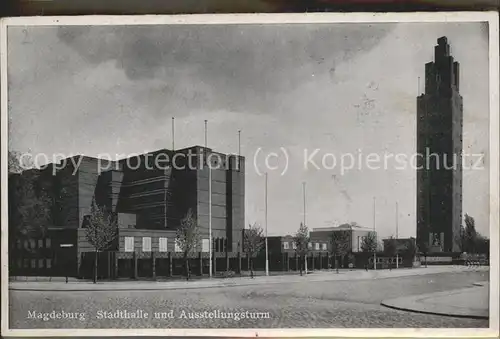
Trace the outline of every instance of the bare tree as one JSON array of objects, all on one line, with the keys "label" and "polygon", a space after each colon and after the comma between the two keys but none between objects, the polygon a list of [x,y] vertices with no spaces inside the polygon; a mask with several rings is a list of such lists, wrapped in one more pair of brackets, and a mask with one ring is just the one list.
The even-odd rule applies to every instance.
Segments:
[{"label": "bare tree", "polygon": [[[309,232],[307,227],[305,224],[301,223],[299,228],[297,232],[294,237],[295,246],[296,246],[295,250],[297,254],[298,254],[300,258],[304,258],[304,262],[306,260],[306,256],[308,252],[309,236]],[[302,277],[302,265],[299,265],[300,274]]]},{"label": "bare tree", "polygon": [[484,254],[488,257],[489,257],[489,252],[490,242],[488,238],[484,236],[479,233],[477,233],[477,235],[475,243],[475,248],[477,253]]},{"label": "bare tree", "polygon": [[9,205],[9,234],[18,239],[24,239],[40,238],[44,236],[48,225],[58,225],[60,220],[61,206],[65,189],[54,183],[54,178],[51,172],[42,170],[35,168],[31,155],[27,154],[26,156],[16,151],[8,151],[8,166],[9,178],[8,183]]},{"label": "bare tree", "polygon": [[249,259],[249,268],[252,279],[254,277],[253,264],[253,257],[257,255],[261,250],[264,244],[263,230],[256,222],[253,226],[249,224],[249,228],[244,230],[244,237],[243,242],[244,246],[244,251]]},{"label": "bare tree", "polygon": [[8,153],[8,173],[21,173],[27,169],[31,169],[35,167],[31,155],[25,156],[21,153],[17,151],[9,150]]},{"label": "bare tree", "polygon": [[351,239],[350,232],[346,231],[337,231],[332,234],[330,239],[331,247],[331,253],[334,257],[336,269],[337,274],[339,271],[339,264],[338,259],[340,256],[340,261],[343,262],[344,256],[348,254],[351,248]]},{"label": "bare tree", "polygon": [[191,209],[189,209],[186,215],[181,221],[180,226],[177,230],[176,237],[176,242],[178,246],[183,253],[184,257],[186,277],[186,280],[189,280],[190,276],[189,259],[189,254],[194,253],[199,244],[200,240],[199,227],[196,219]]},{"label": "bare tree", "polygon": [[363,252],[374,253],[377,249],[377,245],[376,233],[374,232],[369,232],[366,237],[364,237],[362,241],[361,248]]},{"label": "bare tree", "polygon": [[[376,233],[374,232],[369,232],[363,239],[361,244],[361,248],[362,252],[369,253],[375,253],[377,250],[378,245],[377,240]],[[373,264],[376,265],[376,263]]]},{"label": "bare tree", "polygon": [[465,214],[465,224],[464,237],[463,241],[465,244],[465,251],[469,253],[476,253],[476,244],[478,235],[475,226],[475,222],[474,218],[467,214]]},{"label": "bare tree", "polygon": [[93,282],[97,283],[98,256],[98,252],[107,250],[111,247],[117,236],[117,226],[116,219],[113,214],[104,207],[99,207],[95,201],[93,198],[90,214],[86,220],[86,240],[93,246],[95,250],[94,273]]}]

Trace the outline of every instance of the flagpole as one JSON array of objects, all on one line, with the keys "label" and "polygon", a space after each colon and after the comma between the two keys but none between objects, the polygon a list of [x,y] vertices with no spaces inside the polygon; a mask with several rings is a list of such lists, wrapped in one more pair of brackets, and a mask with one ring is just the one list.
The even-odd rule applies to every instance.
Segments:
[{"label": "flagpole", "polygon": [[205,162],[208,167],[208,201],[209,207],[208,211],[209,241],[209,277],[212,278],[212,265],[213,267],[212,258],[212,202],[212,192],[211,167],[208,161],[207,148],[208,150],[207,141],[208,130],[207,125],[207,120],[204,121],[205,125]]},{"label": "flagpole", "polygon": [[[166,177],[167,173],[167,168],[164,169],[165,180],[165,184],[164,199],[165,203],[164,210],[164,228],[167,229],[167,207],[168,187],[168,181]],[[172,127],[171,125],[172,131],[172,152],[174,149],[174,117],[172,117]]]},{"label": "flagpole", "polygon": [[241,130],[238,130],[238,156],[242,155],[241,154]]},{"label": "flagpole", "polygon": [[265,176],[265,242],[266,262],[266,267],[265,265],[266,272],[266,276],[269,276],[269,267],[268,246],[268,174],[266,171]]},{"label": "flagpole", "polygon": [[[303,189],[303,225],[306,226],[306,182],[304,182],[302,183]],[[304,258],[304,263],[305,273],[307,276],[307,249],[309,245],[310,244],[305,244],[306,248]]]},{"label": "flagpole", "polygon": [[400,267],[399,266],[399,254],[397,250],[398,240],[398,202],[396,202],[396,268]]},{"label": "flagpole", "polygon": [[167,170],[165,167],[164,171],[165,179],[164,177],[165,182],[164,187],[164,228],[167,229],[167,205],[168,187],[168,183],[167,176],[166,174]]},{"label": "flagpole", "polygon": [[304,182],[302,183],[303,189],[303,224],[306,225],[306,183]]},{"label": "flagpole", "polygon": [[374,270],[376,270],[376,256],[377,246],[376,227],[376,197],[374,197],[373,200],[373,228],[375,239],[375,244],[373,256],[374,264]]},{"label": "flagpole", "polygon": [[238,130],[238,154],[236,164],[236,170],[238,171],[240,170],[240,166],[241,148],[241,130]]},{"label": "flagpole", "polygon": [[176,150],[175,149],[175,119],[176,118],[172,117],[172,127],[171,125],[172,131],[172,151]]}]

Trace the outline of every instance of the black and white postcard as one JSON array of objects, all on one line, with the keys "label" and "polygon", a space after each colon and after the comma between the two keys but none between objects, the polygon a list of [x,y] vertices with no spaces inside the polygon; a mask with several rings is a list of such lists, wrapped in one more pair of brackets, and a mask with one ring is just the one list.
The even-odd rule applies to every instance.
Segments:
[{"label": "black and white postcard", "polygon": [[122,335],[261,336],[498,336],[499,216],[499,14],[491,12],[448,13],[334,14],[330,13],[225,15],[42,17],[9,18],[1,20],[1,180],[2,254],[2,334],[14,336]]}]

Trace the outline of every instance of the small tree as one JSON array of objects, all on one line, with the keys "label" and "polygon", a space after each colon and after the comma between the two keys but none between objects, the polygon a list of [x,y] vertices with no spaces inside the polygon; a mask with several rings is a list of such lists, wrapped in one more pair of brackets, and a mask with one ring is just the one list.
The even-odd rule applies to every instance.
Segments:
[{"label": "small tree", "polygon": [[[369,232],[363,239],[361,244],[361,248],[362,252],[367,253],[376,253],[377,247],[378,246],[376,234],[375,232]],[[373,264],[376,265],[376,263]]]},{"label": "small tree", "polygon": [[189,254],[194,253],[200,241],[199,227],[196,219],[191,209],[190,208],[185,216],[181,221],[176,233],[176,242],[179,248],[183,253],[184,262],[185,264],[186,280],[189,280],[190,276],[189,259]]},{"label": "small tree", "polygon": [[261,250],[264,244],[263,230],[256,222],[253,226],[249,224],[249,228],[244,230],[244,240],[243,238],[244,246],[244,251],[249,259],[248,265],[252,279],[254,277],[253,264],[253,257],[257,255]]},{"label": "small tree", "polygon": [[116,219],[113,214],[108,211],[105,207],[99,207],[93,198],[90,214],[87,219],[86,226],[86,237],[88,242],[93,246],[95,250],[94,273],[93,282],[97,283],[98,257],[98,252],[106,250],[110,248],[117,236],[117,226]]},{"label": "small tree", "polygon": [[52,176],[46,177],[52,173],[42,171],[34,167],[33,161],[30,156],[26,157],[15,151],[8,151],[8,171],[9,223],[9,238],[18,240],[42,238],[45,235],[48,225],[58,224],[62,196],[65,192],[64,189],[59,189],[58,185],[53,184],[53,180]]},{"label": "small tree", "polygon": [[469,253],[476,253],[476,247],[475,249],[476,241],[476,240],[478,236],[477,232],[475,228],[475,219],[467,214],[465,214],[465,229],[464,233],[465,251]]},{"label": "small tree", "polygon": [[337,258],[340,257],[340,261],[343,262],[344,256],[348,254],[351,248],[351,237],[349,231],[337,231],[332,234],[330,239],[331,245],[331,253],[334,257],[336,269],[336,272],[339,273],[339,264]]},{"label": "small tree", "polygon": [[489,239],[486,237],[478,233],[477,234],[477,235],[475,243],[475,248],[477,252],[477,253],[484,254],[488,257],[489,257]]},{"label": "small tree", "polygon": [[[9,224],[9,238],[11,242],[44,238],[48,226],[51,222],[51,200],[50,196],[41,184],[39,171],[35,169],[26,171],[18,174],[9,174],[8,186],[9,208],[8,206]],[[35,250],[31,247],[30,250]]]},{"label": "small tree", "polygon": [[25,170],[34,168],[34,165],[32,157],[30,156],[26,158],[21,153],[17,151],[9,150],[8,153],[8,173],[21,173]]},{"label": "small tree", "polygon": [[[299,228],[297,232],[294,237],[295,246],[295,250],[299,258],[304,258],[305,262],[306,258],[309,248],[308,250],[309,238],[309,232],[307,227],[305,224],[301,223]],[[299,265],[300,274],[302,277],[302,265]]]},{"label": "small tree", "polygon": [[375,232],[370,232],[362,239],[361,248],[363,252],[372,253],[376,251],[377,247],[377,241]]}]

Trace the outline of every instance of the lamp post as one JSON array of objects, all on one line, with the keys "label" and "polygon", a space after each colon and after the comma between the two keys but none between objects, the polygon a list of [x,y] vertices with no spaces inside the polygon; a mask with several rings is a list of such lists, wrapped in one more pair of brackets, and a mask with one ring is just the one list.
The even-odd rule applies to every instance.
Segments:
[{"label": "lamp post", "polygon": [[205,148],[204,152],[205,156],[205,162],[208,167],[208,200],[209,208],[208,212],[209,240],[209,277],[212,278],[212,264],[213,266],[212,259],[212,218],[212,188],[211,169],[211,165],[208,161],[207,148],[207,135],[208,137],[207,128],[207,120],[205,120]]},{"label": "lamp post", "polygon": [[398,245],[398,202],[396,202],[396,237],[396,268],[399,268],[399,260]]},{"label": "lamp post", "polygon": [[266,276],[270,275],[269,274],[269,266],[268,245],[268,174],[266,171],[265,176],[265,251],[266,259],[265,264]]},{"label": "lamp post", "polygon": [[377,257],[376,258],[377,245],[376,226],[376,197],[374,197],[373,200],[373,228],[375,239],[374,251],[373,254],[374,270],[376,270],[377,262],[376,263]]},{"label": "lamp post", "polygon": [[175,149],[175,119],[176,118],[172,117],[172,122],[171,126],[172,130],[172,151],[176,150]]},{"label": "lamp post", "polygon": [[[303,225],[306,226],[306,182],[304,182],[302,183],[303,189]],[[307,264],[307,252],[309,244],[308,243],[304,245],[306,246],[304,258],[304,263],[305,273],[307,277],[307,269],[308,271]]]}]

